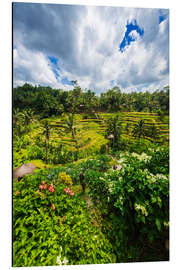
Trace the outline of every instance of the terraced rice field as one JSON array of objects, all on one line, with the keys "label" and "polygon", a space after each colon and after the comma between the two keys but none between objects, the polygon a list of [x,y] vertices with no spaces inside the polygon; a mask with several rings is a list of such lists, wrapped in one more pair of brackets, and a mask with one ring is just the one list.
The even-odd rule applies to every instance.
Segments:
[{"label": "terraced rice field", "polygon": [[[65,128],[63,123],[61,119],[49,119],[49,123],[51,127],[51,134],[50,138],[54,143],[59,144],[60,143],[67,146],[73,151],[77,149],[77,148],[82,151],[93,148],[100,149],[101,145],[107,143],[107,141],[104,137],[105,132],[106,128],[106,121],[110,118],[118,114],[122,122],[123,132],[122,136],[125,138],[132,138],[132,131],[135,125],[139,120],[143,119],[146,126],[150,126],[155,125],[159,132],[159,141],[164,141],[164,142],[169,140],[169,121],[168,117],[162,122],[157,114],[153,113],[124,112],[116,114],[110,113],[98,113],[98,119],[91,118],[83,119],[83,114],[79,114],[75,115],[75,122],[76,134],[75,139],[73,139],[71,133],[65,132]],[[128,122],[129,126],[129,131],[124,130]],[[152,140],[150,137],[146,137],[147,140]]]},{"label": "terraced rice field", "polygon": [[[65,131],[65,127],[61,118],[49,118],[48,120],[50,127],[50,144],[57,148],[60,144],[66,146],[68,151],[74,151],[78,150],[83,153],[85,153],[86,158],[87,156],[92,154],[90,153],[99,152],[102,145],[107,143],[107,139],[104,138],[106,127],[106,121],[110,118],[118,114],[121,120],[123,129],[122,138],[127,139],[125,138],[136,140],[132,135],[132,131],[135,125],[140,119],[144,120],[146,126],[150,126],[154,124],[159,132],[159,142],[165,142],[169,140],[169,120],[167,116],[162,121],[157,114],[153,113],[124,112],[114,114],[116,113],[98,113],[98,119],[91,118],[85,119],[83,114],[76,114],[74,123],[76,131],[76,133],[74,140],[71,133]],[[32,128],[30,135],[32,142],[38,136],[42,137],[43,130],[41,124],[37,122],[37,125]],[[149,137],[144,138],[152,142],[154,140]],[[127,132],[126,127],[127,123],[129,124]]]}]

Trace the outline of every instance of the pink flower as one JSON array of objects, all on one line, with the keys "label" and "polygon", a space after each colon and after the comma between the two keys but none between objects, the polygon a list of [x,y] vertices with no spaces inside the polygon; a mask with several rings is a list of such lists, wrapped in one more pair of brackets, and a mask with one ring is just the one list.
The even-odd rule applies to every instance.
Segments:
[{"label": "pink flower", "polygon": [[74,196],[74,192],[72,191],[68,188],[64,188],[64,192],[72,196]]},{"label": "pink flower", "polygon": [[49,191],[53,193],[55,190],[53,184],[50,184],[50,186],[48,188]]},{"label": "pink flower", "polygon": [[42,183],[44,182],[44,184],[42,184],[38,187],[42,190],[44,189],[45,191],[47,188],[47,184],[45,184],[44,180]]},{"label": "pink flower", "polygon": [[70,190],[69,188],[64,188],[64,190],[67,194]]}]

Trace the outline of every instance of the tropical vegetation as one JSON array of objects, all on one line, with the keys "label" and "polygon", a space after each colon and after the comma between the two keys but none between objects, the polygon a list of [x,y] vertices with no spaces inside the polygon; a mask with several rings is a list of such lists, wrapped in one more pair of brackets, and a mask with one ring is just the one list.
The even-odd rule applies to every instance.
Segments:
[{"label": "tropical vegetation", "polygon": [[13,93],[13,170],[25,163],[32,163],[37,167],[33,173],[25,176],[20,180],[13,179],[13,267],[33,266],[68,265],[155,261],[169,261],[169,251],[167,245],[169,237],[169,87],[152,92],[138,92],[124,93],[117,86],[98,96],[92,90],[82,90],[75,80],[73,90],[67,91],[40,86],[34,86],[27,84],[14,88]]}]

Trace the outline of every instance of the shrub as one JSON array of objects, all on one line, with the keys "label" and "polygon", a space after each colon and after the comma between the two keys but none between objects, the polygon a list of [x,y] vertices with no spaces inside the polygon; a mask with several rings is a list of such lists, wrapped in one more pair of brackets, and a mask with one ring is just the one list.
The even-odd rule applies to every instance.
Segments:
[{"label": "shrub", "polygon": [[[121,230],[123,240],[126,235],[128,241],[133,239],[137,239],[141,240],[146,238],[150,241],[161,238],[167,229],[166,227],[169,220],[169,185],[168,176],[161,173],[156,174],[152,174],[146,167],[150,159],[143,155],[131,156],[127,155],[126,160],[124,157],[124,163],[122,163],[119,171],[110,171],[102,175],[98,175],[94,171],[89,178],[90,185],[89,185],[91,197],[96,201],[98,200],[101,204],[101,208],[108,208],[109,214],[113,213],[118,217],[119,223],[119,230]],[[102,206],[103,202],[104,206]]]},{"label": "shrub", "polygon": [[22,181],[14,183],[13,192],[13,267],[38,266],[44,266],[70,264],[70,265],[77,264],[111,263],[116,262],[116,258],[112,251],[112,245],[105,237],[97,226],[93,226],[91,222],[91,218],[87,210],[85,202],[80,200],[79,196],[61,184],[53,178],[54,170],[50,170],[40,172],[30,176],[25,176]]},{"label": "shrub", "polygon": [[152,153],[152,156],[150,160],[147,165],[147,167],[149,170],[151,172],[155,174],[159,173],[168,174],[169,174],[169,147],[161,147],[157,149]]},{"label": "shrub", "polygon": [[102,144],[100,148],[100,152],[101,154],[105,154],[106,152],[106,144]]},{"label": "shrub", "polygon": [[61,172],[60,174],[59,172],[58,178],[60,183],[65,185],[68,186],[72,186],[73,183],[71,177],[70,176],[65,173],[67,172]]}]

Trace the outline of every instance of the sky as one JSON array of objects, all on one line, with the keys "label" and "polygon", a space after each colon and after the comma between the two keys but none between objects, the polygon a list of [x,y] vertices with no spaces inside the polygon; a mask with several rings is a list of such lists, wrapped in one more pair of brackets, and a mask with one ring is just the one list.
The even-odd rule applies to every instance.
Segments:
[{"label": "sky", "polygon": [[71,81],[77,80],[82,89],[90,89],[99,94],[118,85],[123,92],[139,91],[143,92],[147,90],[152,92],[169,84],[169,9],[131,8],[86,6],[54,4],[20,3],[13,3],[13,81],[14,87],[22,85],[27,82],[34,85],[51,86],[52,88],[68,90],[73,89],[73,85]]}]

